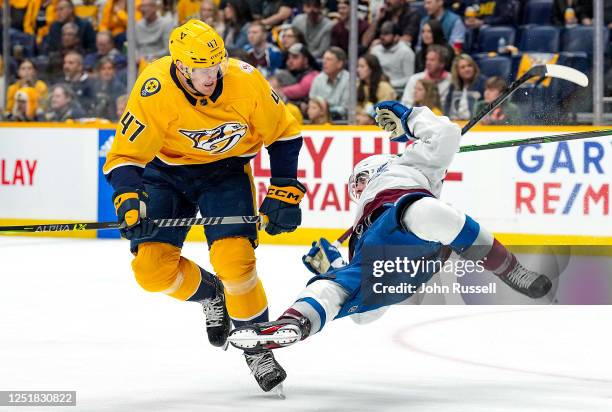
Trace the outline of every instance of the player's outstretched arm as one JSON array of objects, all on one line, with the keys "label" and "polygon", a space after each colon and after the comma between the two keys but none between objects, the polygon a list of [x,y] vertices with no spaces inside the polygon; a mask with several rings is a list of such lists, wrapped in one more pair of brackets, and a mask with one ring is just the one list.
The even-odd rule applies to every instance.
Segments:
[{"label": "player's outstretched arm", "polygon": [[414,144],[406,148],[411,154],[411,162],[419,162],[431,169],[446,169],[459,149],[459,143],[461,136],[461,129],[444,116],[436,116],[428,107],[417,107],[411,108],[396,101],[383,101],[376,105],[377,115],[375,119],[378,125],[385,130],[391,132],[391,141],[414,141]]}]

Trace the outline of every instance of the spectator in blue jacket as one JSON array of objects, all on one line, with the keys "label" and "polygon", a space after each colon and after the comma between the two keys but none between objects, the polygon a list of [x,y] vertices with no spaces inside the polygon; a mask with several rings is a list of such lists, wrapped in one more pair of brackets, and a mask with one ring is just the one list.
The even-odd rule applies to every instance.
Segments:
[{"label": "spectator in blue jacket", "polygon": [[248,54],[248,62],[259,69],[266,77],[274,74],[276,70],[282,67],[284,61],[282,52],[275,46],[267,41],[267,32],[265,26],[260,22],[254,22],[250,24],[248,31],[248,45],[244,48]]},{"label": "spectator in blue jacket", "polygon": [[62,36],[62,27],[67,23],[75,23],[78,27],[78,32],[80,39],[80,44],[86,52],[92,52],[95,48],[95,31],[91,23],[76,16],[74,12],[74,6],[71,0],[61,0],[57,3],[56,10],[56,21],[53,22],[49,30],[49,33],[45,40],[46,50],[58,50],[61,44]]},{"label": "spectator in blue jacket", "polygon": [[[441,23],[444,34],[446,38],[455,49],[460,50],[465,40],[465,33],[466,29],[460,16],[444,8],[444,0],[425,0],[424,5],[428,15],[421,20],[421,29],[423,24],[432,19],[438,20]],[[421,43],[421,39],[419,39],[419,44]]]},{"label": "spectator in blue jacket", "polygon": [[115,46],[112,34],[108,31],[102,31],[97,33],[96,40],[96,52],[87,54],[84,59],[84,66],[86,71],[93,72],[101,59],[108,58],[112,60],[115,70],[120,70],[126,67],[127,63],[126,56],[121,53]]}]

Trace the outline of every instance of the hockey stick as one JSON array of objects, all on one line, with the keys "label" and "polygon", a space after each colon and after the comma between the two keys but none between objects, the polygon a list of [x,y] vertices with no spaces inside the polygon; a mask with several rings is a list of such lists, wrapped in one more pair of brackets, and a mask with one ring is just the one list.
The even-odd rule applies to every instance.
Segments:
[{"label": "hockey stick", "polygon": [[562,79],[569,81],[584,87],[588,86],[588,77],[583,73],[573,68],[561,65],[549,64],[544,65],[537,65],[528,70],[525,74],[515,81],[502,93],[492,102],[483,107],[462,129],[462,136],[472,128],[481,120],[501,104],[513,93],[524,84],[532,78],[537,77],[543,78],[548,77]]},{"label": "hockey stick", "polygon": [[512,140],[488,143],[489,144],[475,145],[460,146],[459,153],[494,149],[519,146],[525,145],[556,142],[591,138],[605,136],[612,136],[612,129],[603,130],[580,132],[555,135]]},{"label": "hockey stick", "polygon": [[[17,232],[22,233],[51,232],[76,232],[88,230],[121,229],[121,225],[117,222],[111,222],[66,223],[35,225],[23,226],[0,226],[0,232]],[[155,219],[154,222],[160,227],[182,227],[198,225],[212,225],[249,223],[260,224],[260,228],[264,228],[267,221],[267,217],[257,216],[230,216],[228,217],[213,217],[191,218],[177,218]]]}]

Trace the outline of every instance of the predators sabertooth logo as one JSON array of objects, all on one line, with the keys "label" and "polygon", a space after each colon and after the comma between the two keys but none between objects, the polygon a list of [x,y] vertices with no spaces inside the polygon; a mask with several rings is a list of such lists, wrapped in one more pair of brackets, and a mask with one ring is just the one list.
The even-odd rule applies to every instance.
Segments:
[{"label": "predators sabertooth logo", "polygon": [[193,141],[194,145],[193,147],[197,149],[203,150],[212,154],[219,154],[227,152],[237,145],[240,140],[246,133],[248,126],[244,124],[231,122],[222,124],[213,129],[195,130],[191,130],[179,129],[179,132]]}]

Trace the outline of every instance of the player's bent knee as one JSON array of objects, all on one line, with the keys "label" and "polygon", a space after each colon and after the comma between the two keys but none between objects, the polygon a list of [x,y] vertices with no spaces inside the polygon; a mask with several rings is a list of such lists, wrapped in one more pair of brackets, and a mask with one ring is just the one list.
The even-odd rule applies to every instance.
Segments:
[{"label": "player's bent knee", "polygon": [[150,242],[152,243],[144,243],[139,245],[137,254],[132,263],[132,267],[137,283],[144,289],[151,292],[163,292],[172,288],[177,278],[179,271],[179,264],[181,251],[179,247],[164,243]]},{"label": "player's bent knee", "polygon": [[446,245],[450,244],[457,236],[465,224],[465,214],[440,200],[432,197],[424,197],[411,204],[404,212],[402,219],[402,225],[423,240],[439,242]]},{"label": "player's bent knee", "polygon": [[245,238],[226,238],[215,241],[212,245],[210,251],[210,258],[212,266],[224,285],[226,293],[233,295],[242,295],[248,293],[256,287],[258,283],[258,278],[255,266],[256,261],[253,247],[249,239]]}]

